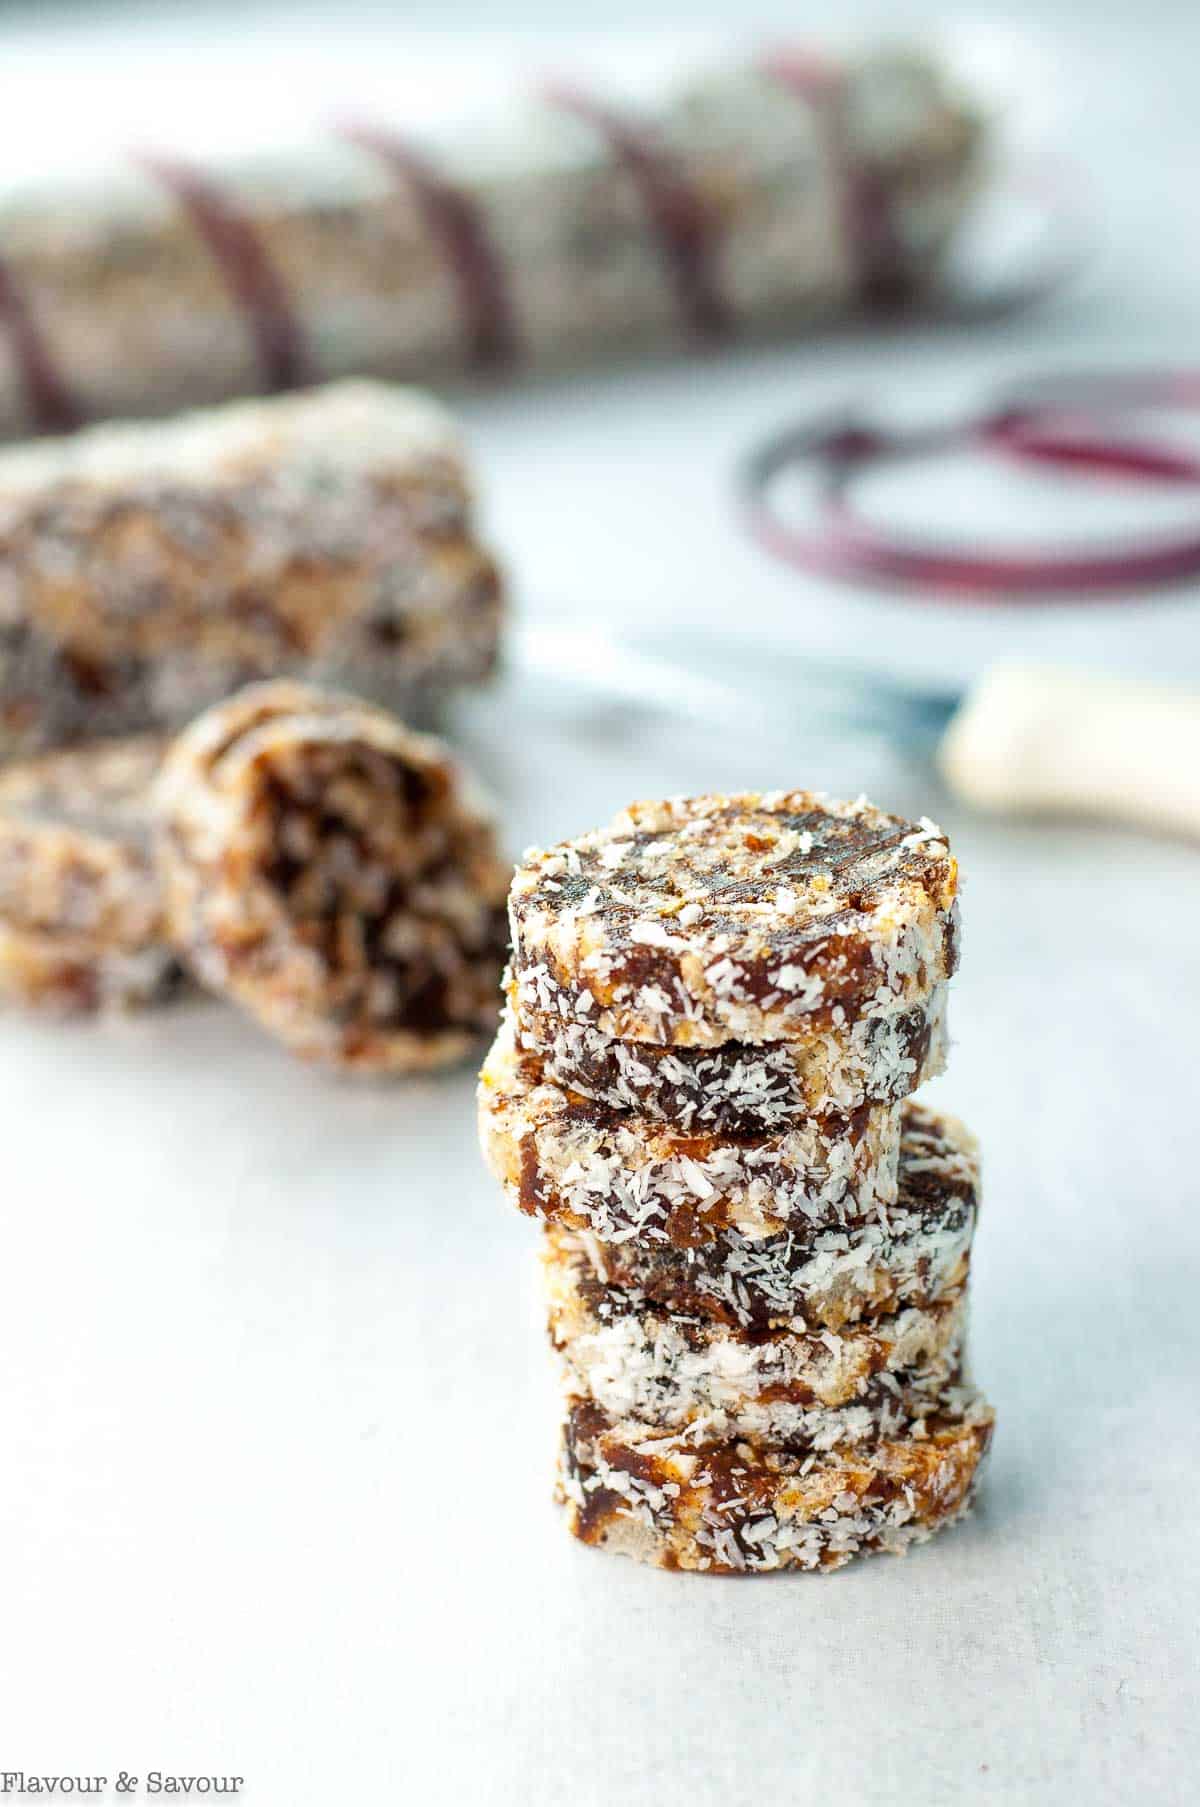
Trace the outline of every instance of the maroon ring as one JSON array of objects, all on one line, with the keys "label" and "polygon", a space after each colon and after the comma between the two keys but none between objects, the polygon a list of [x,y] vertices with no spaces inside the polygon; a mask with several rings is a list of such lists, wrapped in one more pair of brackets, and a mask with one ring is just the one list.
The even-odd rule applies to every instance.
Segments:
[{"label": "maroon ring", "polygon": [[[1200,523],[1184,532],[1086,553],[1043,547],[1013,553],[985,546],[965,548],[921,542],[875,528],[855,514],[849,497],[852,481],[868,464],[970,447],[992,449],[1025,462],[1102,478],[1200,487],[1200,463],[1172,449],[1114,435],[1107,419],[1132,407],[1200,407],[1200,372],[1053,379],[1015,392],[996,408],[958,424],[906,433],[888,433],[845,418],[781,432],[751,453],[739,472],[739,488],[750,531],[770,551],[803,569],[844,579],[881,581],[972,602],[1008,601],[1045,602],[1067,595],[1117,596],[1200,575]],[[818,465],[822,477],[819,521],[809,529],[790,526],[774,511],[772,493],[777,477],[802,462]]]},{"label": "maroon ring", "polygon": [[1190,487],[1200,485],[1200,459],[1172,448],[1155,446],[1138,440],[1122,440],[1080,431],[1072,420],[1070,432],[1059,426],[1042,426],[1027,419],[999,416],[981,426],[980,442],[1021,462],[1095,474],[1145,480],[1170,485]]}]

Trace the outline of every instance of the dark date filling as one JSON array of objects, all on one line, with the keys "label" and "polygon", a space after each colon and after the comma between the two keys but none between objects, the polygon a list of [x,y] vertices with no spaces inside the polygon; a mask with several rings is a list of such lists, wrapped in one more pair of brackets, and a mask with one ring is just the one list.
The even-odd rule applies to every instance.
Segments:
[{"label": "dark date filling", "polygon": [[[726,1139],[748,1140],[769,1132],[789,1116],[807,1113],[802,1074],[789,1064],[769,1065],[770,1045],[730,1043],[711,1048],[665,1048],[656,1044],[615,1042],[563,1045],[554,1041],[555,1021],[549,1019],[540,1053],[548,1077],[618,1111],[649,1110],[666,1123],[696,1124]],[[895,1037],[901,1063],[911,1063],[911,1073],[898,1066],[891,1083],[869,1093],[864,1103],[897,1102],[918,1084],[930,1051],[932,1024],[928,1010],[919,1005],[880,1027],[877,1034]],[[769,1087],[745,1100],[736,1091],[738,1071],[765,1064]],[[633,1055],[639,1069],[635,1072],[622,1054]],[[637,1102],[615,1103],[632,1091]]]},{"label": "dark date filling", "polygon": [[[656,1227],[677,1252],[712,1246],[731,1221],[731,1197],[716,1191],[704,1202],[690,1194],[673,1200]],[[588,1229],[590,1220],[577,1214],[542,1170],[535,1135],[522,1137],[516,1203],[523,1213]],[[732,1138],[713,1133],[690,1135],[666,1132],[662,1158],[704,1160],[718,1149],[734,1144],[749,1151],[779,1139],[778,1133]],[[852,1194],[845,1191],[827,1220],[815,1225],[805,1224],[792,1233],[796,1243],[831,1228],[852,1230],[876,1219],[874,1206],[861,1210]],[[566,1096],[559,1120],[564,1126],[581,1122],[600,1131],[619,1126],[624,1113],[611,1111],[593,1101]],[[865,1105],[847,1117],[818,1119],[828,1136],[858,1146],[867,1129],[873,1106]],[[613,1219],[625,1219],[623,1200],[615,1193],[607,1201]],[[634,1245],[657,1249],[658,1243],[640,1234]]]},{"label": "dark date filling", "polygon": [[[755,1125],[737,1133],[711,1126],[685,1131],[655,1124],[650,1127],[662,1137],[664,1155],[704,1160],[722,1148],[733,1146],[750,1151],[789,1132],[787,1124],[764,1131]],[[585,1125],[601,1134],[618,1131],[629,1119],[630,1112],[610,1103],[561,1089],[561,1120],[564,1126]],[[850,1111],[803,1115],[806,1123],[814,1124],[823,1138],[831,1142],[845,1142],[857,1149],[869,1131],[874,1105],[865,1102]],[[519,1060],[526,1084],[536,1086],[545,1081],[544,1063],[535,1055],[522,1055]]]},{"label": "dark date filling", "polygon": [[[675,1310],[637,1287],[623,1286],[601,1278],[580,1258],[573,1262],[573,1285],[584,1309],[602,1324],[617,1322],[631,1315],[648,1322],[647,1339],[653,1340],[655,1320],[677,1332],[695,1354],[705,1354],[710,1346],[707,1332],[713,1326],[714,1314],[707,1310]],[[764,1323],[749,1327],[733,1326],[739,1342],[751,1348],[764,1348],[782,1340],[792,1347],[806,1342],[812,1353],[825,1346],[820,1332],[783,1331]],[[866,1372],[876,1374],[886,1365],[892,1342],[886,1333],[887,1313],[862,1328],[864,1333],[857,1345],[868,1357]],[[800,1382],[766,1389],[755,1396],[762,1399],[788,1400],[804,1404],[815,1402],[818,1396]],[[955,1309],[955,1301],[942,1301],[929,1309],[939,1321]]]},{"label": "dark date filling", "polygon": [[[825,918],[823,929],[760,933],[751,952],[740,951],[736,958],[737,998],[761,1006],[769,997],[774,1004],[787,1004],[774,976],[782,965],[798,966],[808,978],[820,979],[823,989],[822,1006],[841,1004],[850,1010],[875,994],[883,982],[883,971],[873,960],[870,935],[848,909]],[[626,988],[634,992],[648,986],[675,998],[678,969],[668,950],[619,937],[614,944],[607,978],[601,985],[589,980],[587,988],[602,1006]],[[579,977],[544,947],[526,952],[518,939],[513,961],[520,972],[546,965],[559,986],[570,995],[579,988]],[[941,971],[933,975],[922,967],[915,976],[920,988],[927,989],[938,979],[952,977],[958,966],[959,934],[951,912],[941,926]],[[743,935],[745,924],[731,919],[726,923],[706,919],[706,930]],[[524,899],[514,905],[519,927],[526,908]]]},{"label": "dark date filling", "polygon": [[[826,1233],[827,1225],[806,1236],[799,1233],[774,1236],[755,1243],[728,1229],[689,1247],[669,1241],[605,1243],[600,1251],[606,1285],[615,1299],[619,1289],[672,1314],[710,1320],[752,1336],[766,1337],[805,1310],[801,1300],[790,1306],[778,1293],[813,1257],[815,1240]],[[916,1200],[905,1200],[906,1208],[917,1212],[915,1225],[907,1216],[896,1237],[938,1232],[954,1238],[971,1228],[976,1208],[971,1196],[948,1201],[943,1191],[938,1201],[922,1208]],[[899,1283],[883,1272],[874,1278],[869,1319],[890,1313],[904,1304],[925,1304],[931,1277],[929,1262],[921,1260],[906,1279],[901,1300]],[[776,1284],[770,1287],[743,1270],[746,1255],[768,1269]]]},{"label": "dark date filling", "polygon": [[[348,1027],[426,1035],[453,1028],[475,1029],[491,1020],[496,977],[508,934],[504,907],[497,902],[472,911],[473,920],[451,920],[428,893],[443,885],[467,885],[452,832],[437,834],[438,815],[446,803],[446,778],[440,771],[425,773],[367,747],[309,750],[302,776],[275,771],[265,778],[255,811],[270,853],[262,867],[262,880],[283,904],[291,932],[305,949],[315,954],[328,977],[332,1018]],[[414,868],[409,849],[422,840],[436,851]]]}]

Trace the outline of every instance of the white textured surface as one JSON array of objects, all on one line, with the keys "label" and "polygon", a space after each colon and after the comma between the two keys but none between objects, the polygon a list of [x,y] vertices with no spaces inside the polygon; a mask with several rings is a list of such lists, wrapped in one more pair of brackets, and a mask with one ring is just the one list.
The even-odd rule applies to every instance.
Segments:
[{"label": "white textured surface", "polygon": [[[0,1022],[4,1230],[0,1292],[0,1768],[236,1771],[263,1807],[496,1804],[649,1807],[828,1800],[875,1807],[1191,1803],[1200,1785],[1196,1677],[1200,1194],[1194,1150],[1200,994],[1200,862],[1194,850],[1091,830],[958,820],[928,780],[875,749],[791,743],[747,713],[746,733],[653,732],[636,714],[530,700],[522,727],[501,703],[475,729],[515,841],[578,830],[640,792],[745,781],[827,783],[945,818],[967,871],[965,965],[952,1002],[953,1065],[933,1091],[981,1134],[987,1179],[974,1305],[975,1368],[1001,1415],[993,1463],[978,1518],[905,1561],[875,1560],[833,1577],[741,1583],[655,1575],[570,1545],[548,1501],[553,1432],[548,1353],[535,1321],[532,1238],[485,1177],[473,1145],[471,1075],[367,1091],[324,1082],[213,1007],[108,1031]],[[1004,372],[1069,361],[1164,358],[1195,345],[1194,107],[1154,7],[1129,9],[1125,32],[1096,16],[1068,60],[1077,149],[1096,170],[1116,251],[1081,298],[974,344],[961,334],[780,354],[474,404],[471,415],[498,526],[526,591],[544,611],[728,620],[921,669],[969,670],[998,649],[1198,672],[1200,619],[1189,597],[1144,612],[949,615],[865,602],[769,570],[737,536],[726,507],[730,457],[786,410],[881,386],[916,410]]]}]

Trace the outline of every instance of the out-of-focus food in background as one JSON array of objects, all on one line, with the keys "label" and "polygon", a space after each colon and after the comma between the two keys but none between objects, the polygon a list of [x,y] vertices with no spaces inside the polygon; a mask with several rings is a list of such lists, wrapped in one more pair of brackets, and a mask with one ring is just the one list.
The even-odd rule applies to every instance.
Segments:
[{"label": "out-of-focus food in background", "polygon": [[0,767],[0,996],[33,1007],[65,1011],[139,1007],[177,995],[182,973],[167,934],[161,882],[155,864],[153,789],[167,742],[149,735],[54,752]]},{"label": "out-of-focus food in background", "polygon": [[932,57],[888,49],[839,60],[809,49],[750,58],[739,68],[672,88],[647,112],[580,81],[538,86],[511,112],[427,139],[393,118],[328,126],[311,145],[213,167],[176,156],[127,157],[61,185],[25,184],[0,200],[0,434],[62,429],[96,417],[146,415],[355,374],[438,382],[468,370],[571,364],[635,349],[801,328],[883,295],[918,295],[933,279],[982,176],[982,111]]},{"label": "out-of-focus food in background", "polygon": [[180,723],[244,683],[285,674],[351,686],[423,718],[438,693],[481,680],[495,664],[504,602],[498,568],[477,537],[465,453],[453,421],[433,399],[417,392],[349,382],[290,398],[234,404],[160,423],[113,424],[0,453],[0,755]]}]

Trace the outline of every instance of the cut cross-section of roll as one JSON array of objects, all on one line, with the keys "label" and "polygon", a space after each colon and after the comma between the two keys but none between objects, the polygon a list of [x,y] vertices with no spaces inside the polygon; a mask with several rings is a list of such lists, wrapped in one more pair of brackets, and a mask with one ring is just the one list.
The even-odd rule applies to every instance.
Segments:
[{"label": "cut cross-section of roll", "polygon": [[505,937],[503,901],[508,869],[498,853],[491,821],[439,741],[412,733],[388,713],[353,699],[287,683],[252,687],[204,714],[175,742],[158,787],[171,932],[202,983],[238,1002],[296,1052],[348,1068],[400,1071],[431,1067],[463,1056],[496,1021]]}]

